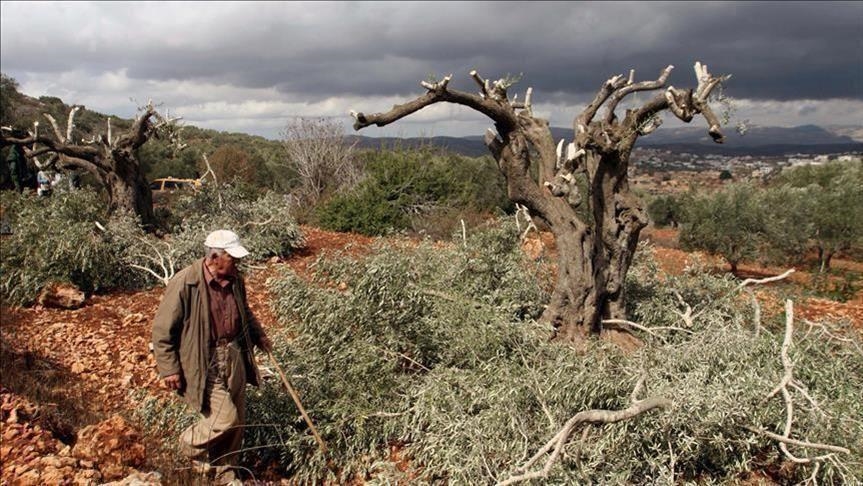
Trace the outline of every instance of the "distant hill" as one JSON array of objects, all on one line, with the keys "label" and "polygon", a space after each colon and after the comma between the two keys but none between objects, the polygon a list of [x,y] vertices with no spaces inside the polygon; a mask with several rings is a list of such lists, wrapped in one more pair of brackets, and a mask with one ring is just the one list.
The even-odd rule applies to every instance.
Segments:
[{"label": "distant hill", "polygon": [[705,128],[692,126],[660,129],[639,141],[639,146],[646,147],[662,148],[678,152],[687,152],[701,154],[711,153],[730,155],[778,155],[794,153],[805,153],[812,154],[863,151],[863,142],[854,139],[814,125],[805,125],[794,127],[771,127],[753,126],[742,135],[732,129],[725,129],[726,141],[722,144],[713,143]]},{"label": "distant hill", "polygon": [[849,137],[858,142],[863,142],[863,126],[845,125],[832,125],[824,127],[832,133],[836,135]]},{"label": "distant hill", "polygon": [[[863,151],[863,127],[841,127],[830,130],[813,125],[794,127],[752,127],[742,136],[733,129],[725,131],[726,140],[722,145],[712,142],[704,127],[692,126],[671,128],[663,127],[652,134],[639,139],[637,147],[666,149],[671,151],[704,154],[712,153],[730,155],[779,155],[795,153],[805,153],[812,154]],[[448,149],[461,154],[474,157],[489,154],[481,136],[414,138],[378,138],[354,136],[361,147],[370,148],[431,145]],[[571,128],[552,127],[552,134],[555,140],[572,138]]]}]

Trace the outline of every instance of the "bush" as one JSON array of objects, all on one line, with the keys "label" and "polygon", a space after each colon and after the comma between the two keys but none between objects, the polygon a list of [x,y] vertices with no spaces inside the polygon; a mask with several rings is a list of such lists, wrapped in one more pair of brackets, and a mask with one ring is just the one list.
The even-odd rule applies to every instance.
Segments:
[{"label": "bush", "polygon": [[[781,432],[786,410],[780,396],[765,402],[764,397],[783,377],[780,359],[781,326],[771,321],[759,335],[752,332],[749,304],[733,297],[734,281],[712,276],[695,267],[683,276],[660,282],[648,249],[642,247],[627,283],[632,300],[631,317],[648,326],[681,325],[679,295],[699,314],[689,333],[678,332],[661,339],[645,335],[646,345],[629,355],[602,341],[592,342],[580,350],[547,341],[552,330],[533,321],[548,298],[548,277],[521,258],[514,229],[503,225],[473,234],[466,244],[381,247],[370,256],[355,260],[339,255],[319,258],[310,282],[288,271],[270,283],[274,310],[284,327],[274,338],[278,358],[297,387],[307,409],[329,446],[330,468],[286,394],[272,382],[250,397],[249,422],[284,425],[249,429],[245,441],[267,460],[276,459],[300,482],[366,480],[466,484],[491,483],[503,480],[558,431],[566,420],[583,409],[625,409],[637,379],[646,376],[647,396],[663,396],[674,401],[670,410],[651,412],[628,421],[589,430],[582,446],[570,445],[564,458],[552,468],[548,482],[617,484],[734,481],[750,469],[772,469],[783,460],[775,442],[746,430],[746,426]],[[794,335],[794,374],[819,406],[812,406],[795,391],[794,437],[842,445],[858,452],[863,446],[863,406],[858,395],[863,382],[863,356],[850,344],[817,332]],[[820,480],[834,483],[863,474],[860,458],[842,456],[839,462],[825,462],[817,473]],[[802,479],[812,473],[810,466],[783,469],[783,483]],[[414,478],[397,469],[389,459],[393,447],[407,460]]]},{"label": "bush", "polygon": [[[40,198],[31,193],[19,194],[13,191],[3,191],[2,207],[13,233],[3,240],[2,258],[0,262],[0,288],[4,299],[13,304],[25,305],[33,302],[42,288],[52,282],[69,282],[87,293],[116,288],[134,289],[147,285],[147,278],[127,268],[125,258],[135,238],[143,237],[144,233],[134,215],[122,212],[109,216],[104,203],[93,190],[83,189],[74,191],[56,190],[51,197]],[[97,222],[110,228],[121,228],[127,238],[111,238],[96,226]]]},{"label": "bush", "polygon": [[[504,180],[494,163],[488,158],[472,159],[452,154],[433,152],[430,148],[417,150],[366,152],[363,164],[366,168],[366,178],[352,191],[337,195],[319,207],[316,212],[317,223],[327,229],[338,231],[351,231],[369,235],[382,235],[392,231],[424,227],[423,219],[446,213],[453,209],[484,213],[490,213],[497,209],[511,209],[511,204],[505,197]],[[459,221],[450,221],[450,228],[442,231],[448,235]]]}]

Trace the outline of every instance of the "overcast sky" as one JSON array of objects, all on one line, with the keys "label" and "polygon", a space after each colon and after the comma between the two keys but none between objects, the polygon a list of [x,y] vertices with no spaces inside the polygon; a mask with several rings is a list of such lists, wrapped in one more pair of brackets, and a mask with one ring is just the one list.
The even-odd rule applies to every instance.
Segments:
[{"label": "overcast sky", "polygon": [[[733,74],[725,93],[734,100],[735,118],[758,125],[863,124],[863,2],[646,2],[636,3],[586,2],[369,2],[365,3],[221,2],[0,2],[0,69],[18,81],[23,92],[32,96],[50,95],[101,112],[130,118],[149,98],[195,126],[256,134],[275,139],[292,116],[332,116],[350,126],[348,111],[381,112],[424,92],[418,83],[431,75],[439,77],[452,73],[454,89],[476,90],[467,73],[474,68],[486,78],[524,74],[514,92],[533,86],[534,112],[557,126],[568,126],[608,77],[636,69],[636,81],[654,79],[669,63],[675,66],[668,84],[694,88],[693,62],[705,62],[713,74]],[[487,119],[463,107],[440,104],[384,128],[367,127],[361,135],[481,135],[490,124]]]}]

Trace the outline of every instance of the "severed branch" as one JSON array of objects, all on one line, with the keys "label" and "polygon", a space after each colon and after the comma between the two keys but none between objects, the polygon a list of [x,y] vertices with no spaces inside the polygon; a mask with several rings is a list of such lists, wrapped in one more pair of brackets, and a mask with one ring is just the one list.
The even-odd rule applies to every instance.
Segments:
[{"label": "severed branch", "polygon": [[750,278],[746,279],[737,286],[733,292],[736,292],[742,289],[748,285],[755,284],[763,284],[777,281],[782,280],[786,278],[796,271],[792,268],[781,274],[777,276],[762,278],[764,279],[752,279]]},{"label": "severed branch", "polygon": [[476,70],[472,70],[469,74],[474,81],[478,84],[480,88],[481,94],[484,98],[489,96],[489,92],[490,90],[489,86],[489,82],[481,77]]},{"label": "severed branch", "polygon": [[[150,249],[156,256],[143,253],[132,255],[125,258],[127,265],[137,270],[150,274],[166,286],[175,274],[174,248],[169,242],[162,242],[166,248],[164,252],[159,249],[155,244],[140,237],[134,238]],[[138,259],[147,260],[155,264],[161,269],[161,273],[141,263]],[[104,233],[108,234],[109,230],[102,224],[97,221],[94,223],[97,228]]]},{"label": "severed branch", "polygon": [[674,67],[673,65],[669,65],[662,71],[657,79],[652,81],[646,81],[638,83],[633,83],[634,79],[634,69],[630,73],[630,77],[626,85],[618,89],[612,94],[608,104],[605,118],[605,122],[610,124],[615,117],[614,112],[619,102],[626,96],[634,92],[653,90],[661,88],[665,83]]},{"label": "severed branch", "polygon": [[680,316],[686,326],[692,328],[694,323],[692,313],[692,309],[690,305],[685,301],[678,291],[674,290],[674,293],[681,305],[685,307],[685,311],[681,312],[676,310],[673,311],[679,316]]},{"label": "severed branch", "polygon": [[[427,89],[426,93],[409,102],[393,106],[391,110],[384,113],[366,114],[351,110],[350,114],[355,120],[353,127],[356,131],[372,125],[385,126],[435,103],[442,102],[448,102],[466,106],[486,115],[495,122],[499,132],[508,132],[518,125],[516,113],[509,103],[501,103],[483,94],[477,95],[447,88],[446,83],[442,82],[434,85],[426,82],[423,86]],[[488,84],[488,80],[484,80],[484,84]],[[489,86],[489,92],[494,90]],[[434,89],[428,89],[430,85]]]},{"label": "severed branch", "polygon": [[697,61],[694,66],[698,85],[695,90],[683,90],[670,86],[663,92],[627,117],[626,127],[643,134],[646,128],[648,133],[656,128],[649,122],[658,113],[666,109],[672,112],[676,117],[685,122],[691,121],[694,115],[701,114],[708,123],[708,132],[716,143],[724,142],[724,136],[721,132],[719,120],[713,112],[708,102],[710,95],[714,88],[722,82],[730,78],[730,75],[715,77],[709,73],[706,66]]},{"label": "severed branch", "polygon": [[622,319],[603,319],[602,324],[622,324],[648,333],[657,337],[662,337],[653,332],[660,330],[667,330],[680,331],[689,334],[693,334],[693,332],[687,329],[673,326],[665,326],[649,327],[630,321]]},{"label": "severed branch", "polygon": [[521,204],[516,203],[516,209],[515,218],[518,230],[521,231],[519,220],[519,214],[523,214],[527,224],[525,230],[521,236],[520,241],[524,242],[527,236],[531,229],[532,229],[538,232],[536,225],[535,225],[527,207]]},{"label": "severed branch", "polygon": [[55,136],[59,142],[63,143],[65,142],[65,138],[62,132],[59,127],[57,122],[52,115],[47,113],[43,113],[43,117],[47,118],[53,129]]},{"label": "severed branch", "polygon": [[203,176],[199,179],[202,181],[208,174],[212,176],[213,180],[213,186],[215,189],[219,203],[219,208],[223,209],[224,205],[222,197],[221,192],[216,175],[211,166],[208,159],[207,155],[204,153],[202,157],[207,168],[207,170]]},{"label": "severed branch", "polygon": [[573,122],[573,127],[577,142],[580,134],[586,134],[588,126],[591,122],[599,109],[614,92],[626,85],[629,80],[622,75],[616,75],[608,79],[603,85],[592,102],[588,106]]},{"label": "severed branch", "polygon": [[708,71],[707,66],[696,61],[694,68],[698,82],[698,86],[692,99],[696,110],[704,116],[708,123],[709,128],[708,132],[716,143],[721,143],[725,140],[721,130],[721,125],[719,120],[713,112],[708,102],[708,99],[713,89],[719,84],[729,79],[731,75],[717,77],[713,77]]},{"label": "severed branch", "polygon": [[761,429],[749,426],[743,428],[765,436],[771,439],[781,443],[803,447],[841,453],[850,454],[850,450],[846,448],[837,446],[801,441],[793,439]]},{"label": "severed branch", "polygon": [[[638,382],[632,395],[633,401],[628,408],[621,410],[590,410],[580,412],[568,420],[561,430],[550,440],[530,459],[515,471],[523,473],[515,475],[502,482],[497,483],[497,486],[505,486],[523,481],[547,477],[552,467],[560,456],[574,428],[582,423],[593,424],[606,424],[630,419],[655,408],[666,408],[671,406],[671,402],[665,398],[654,397],[639,401],[634,401],[635,397],[643,385],[643,378]],[[540,458],[549,453],[551,453],[540,471],[524,472],[536,464]]]},{"label": "severed branch", "polygon": [[271,217],[264,221],[258,222],[254,221],[250,221],[245,223],[240,228],[244,228],[248,226],[265,226],[272,222],[274,220],[274,216],[271,216]]},{"label": "severed branch", "polygon": [[67,128],[65,136],[66,137],[62,140],[67,143],[72,141],[72,134],[74,127],[74,119],[77,112],[82,107],[78,106],[74,106],[70,111],[67,121]]},{"label": "severed branch", "polygon": [[546,462],[542,470],[513,476],[497,485],[504,486],[527,480],[547,477],[550,470],[560,455],[564,446],[568,440],[573,428],[582,423],[611,423],[632,418],[655,408],[664,408],[671,405],[670,401],[660,398],[651,398],[632,405],[626,409],[617,411],[599,410],[593,410],[582,412],[571,418],[557,434],[532,458],[524,465],[517,470],[523,471],[532,466],[541,457],[554,447],[550,457]]},{"label": "severed branch", "polygon": [[155,254],[155,257],[143,254],[135,255],[139,258],[145,258],[150,260],[157,264],[161,269],[161,273],[158,273],[151,268],[129,261],[128,265],[133,268],[150,274],[166,286],[174,275],[176,271],[173,257],[174,249],[170,243],[163,242],[166,247],[164,253],[154,244],[140,237],[137,239],[151,249]]},{"label": "severed branch", "polygon": [[452,77],[452,74],[448,74],[443,80],[433,84],[426,81],[422,81],[421,85],[430,91],[441,91],[445,90],[448,84]]},{"label": "severed branch", "polygon": [[[790,438],[794,409],[793,399],[788,389],[789,385],[801,392],[810,402],[815,403],[802,385],[794,380],[793,373],[793,363],[788,354],[792,345],[793,327],[793,302],[789,299],[785,304],[786,318],[785,333],[780,353],[784,371],[783,377],[778,385],[765,397],[766,401],[781,391],[786,407],[786,419],[782,436],[762,429],[749,426],[744,427],[748,430],[759,433],[779,442],[779,448],[790,461],[803,464],[810,463],[817,463],[831,458],[834,453],[850,454],[850,449],[838,446],[795,440]],[[794,445],[806,448],[829,451],[830,453],[824,455],[812,457],[797,457],[788,450],[787,445]]]},{"label": "severed branch", "polygon": [[694,319],[701,315],[712,306],[725,300],[731,296],[736,294],[747,286],[754,284],[764,284],[781,280],[786,278],[796,271],[792,268],[780,275],[761,279],[746,279],[742,282],[734,289],[725,294],[719,298],[711,301],[702,309],[691,317]]},{"label": "severed branch", "polygon": [[841,337],[834,334],[822,323],[815,323],[811,321],[804,319],[804,323],[806,323],[809,327],[809,331],[807,331],[807,335],[816,327],[818,328],[831,339],[833,339],[845,343],[849,343],[863,356],[863,350],[855,339]]},{"label": "severed branch", "polygon": [[514,109],[521,109],[525,110],[526,114],[532,117],[532,104],[531,100],[533,87],[528,87],[526,91],[525,99],[522,103],[517,101],[517,93],[513,98],[511,104]]}]

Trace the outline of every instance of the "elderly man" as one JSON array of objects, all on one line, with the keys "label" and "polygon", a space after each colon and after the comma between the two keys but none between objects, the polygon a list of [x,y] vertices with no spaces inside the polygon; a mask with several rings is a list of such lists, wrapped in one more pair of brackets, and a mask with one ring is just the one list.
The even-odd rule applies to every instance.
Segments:
[{"label": "elderly man", "polygon": [[217,230],[208,235],[204,244],[207,248],[206,256],[177,273],[168,284],[153,323],[152,340],[159,373],[168,388],[176,391],[189,405],[202,414],[200,420],[185,430],[180,437],[181,451],[192,459],[196,469],[216,472],[221,482],[235,481],[233,467],[236,463],[242,440],[245,409],[245,383],[258,385],[259,377],[252,350],[253,345],[270,352],[271,343],[248,307],[244,279],[237,273],[236,262],[249,254],[233,231]]}]

